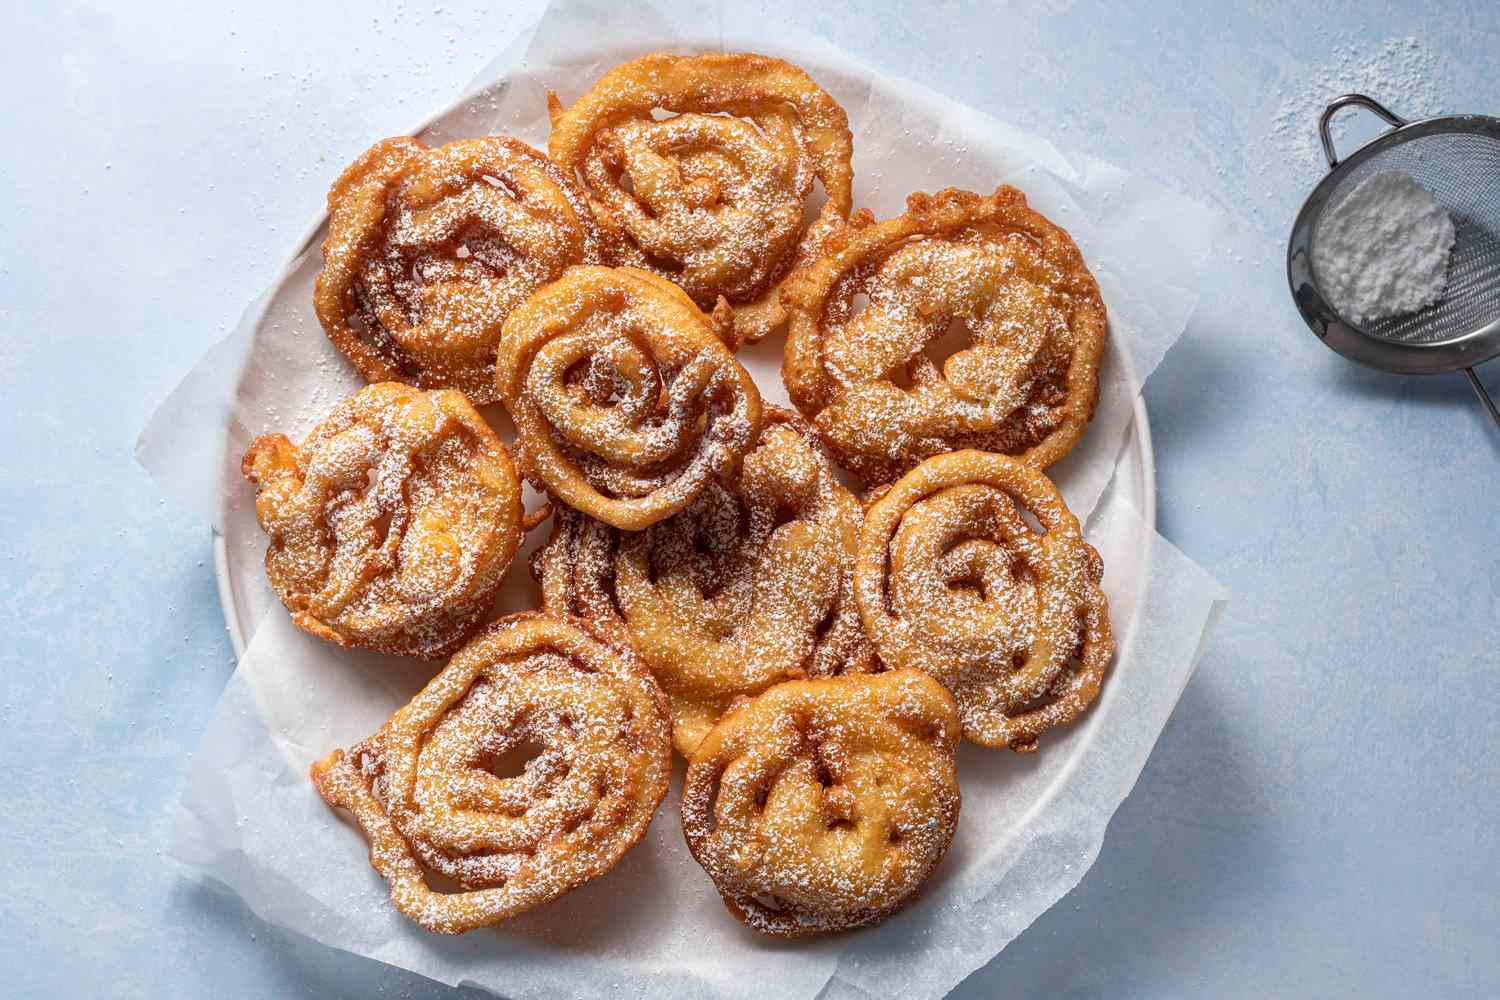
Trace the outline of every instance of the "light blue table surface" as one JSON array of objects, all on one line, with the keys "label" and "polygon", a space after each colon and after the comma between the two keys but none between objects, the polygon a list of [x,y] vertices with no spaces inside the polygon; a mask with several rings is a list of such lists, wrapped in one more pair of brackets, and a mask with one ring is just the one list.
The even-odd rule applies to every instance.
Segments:
[{"label": "light blue table surface", "polygon": [[[1287,159],[1272,122],[1282,103],[1313,88],[1332,52],[1353,52],[1352,66],[1391,39],[1416,38],[1440,108],[1500,113],[1500,4],[1262,3],[1235,10],[1202,3],[1052,3],[1028,10],[981,5],[809,4],[766,13],[814,29],[865,58],[1058,141],[1151,176],[1220,209],[1228,219],[1188,332],[1145,390],[1157,447],[1160,530],[1232,588],[1235,596],[1135,790],[1115,817],[1100,859],[1079,887],[957,992],[956,996],[1495,995],[1500,992],[1500,809],[1496,752],[1500,739],[1500,443],[1459,376],[1401,378],[1355,369],[1319,345],[1292,310],[1283,275],[1284,234],[1316,173]],[[401,10],[244,0],[234,9],[192,4],[6,4],[0,100],[8,145],[0,166],[0,979],[11,996],[430,997],[445,987],[269,929],[234,900],[194,887],[161,855],[184,768],[233,665],[213,582],[209,532],[201,518],[162,499],[131,456],[136,433],[160,400],[271,279],[344,163],[375,138],[404,131],[443,103],[534,14],[535,6],[411,0]]]}]

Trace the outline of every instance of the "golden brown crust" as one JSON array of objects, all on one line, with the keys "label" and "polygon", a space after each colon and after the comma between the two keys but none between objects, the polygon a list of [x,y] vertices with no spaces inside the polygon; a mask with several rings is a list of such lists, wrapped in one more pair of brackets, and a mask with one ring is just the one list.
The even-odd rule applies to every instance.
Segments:
[{"label": "golden brown crust", "polygon": [[245,477],[257,484],[256,515],[269,540],[265,562],[269,582],[300,628],[339,644],[433,659],[445,658],[481,625],[521,537],[521,482],[507,450],[461,393],[451,390],[425,392],[394,382],[366,386],[333,410],[299,447],[280,434],[257,437],[241,462]]},{"label": "golden brown crust", "polygon": [[639,533],[623,533],[577,511],[559,510],[547,545],[535,554],[533,563],[548,609],[576,615],[597,634],[632,645],[662,686],[673,718],[675,747],[686,757],[730,705],[785,679],[863,671],[873,667],[873,649],[865,638],[852,591],[852,570],[863,510],[857,500],[840,485],[806,425],[790,411],[772,408],[757,445],[745,456],[737,479],[712,483],[687,509]]},{"label": "golden brown crust", "polygon": [[[566,111],[552,94],[549,99],[553,121],[549,152],[558,164],[582,177],[602,223],[615,235],[621,263],[654,271],[678,282],[705,311],[724,298],[735,310],[734,342],[759,340],[785,319],[776,288],[791,268],[808,256],[818,238],[848,217],[852,200],[852,137],[844,110],[801,69],[782,60],[746,53],[679,56],[656,53],[613,68]],[[813,226],[803,227],[804,206],[815,180],[821,182],[829,198]],[[674,115],[660,121],[653,114],[658,108]]]},{"label": "golden brown crust", "polygon": [[[370,864],[390,883],[393,902],[401,913],[433,932],[456,933],[493,925],[555,898],[608,871],[642,838],[668,787],[671,765],[668,722],[658,689],[631,654],[592,639],[579,625],[534,612],[500,619],[457,654],[450,664],[373,736],[348,751],[338,750],[311,766],[311,779],[329,805],[350,810],[370,841]],[[497,760],[529,744],[541,744],[540,752],[514,777],[492,773]],[[429,869],[457,882],[465,891],[444,893],[429,886]]]},{"label": "golden brown crust", "polygon": [[712,878],[731,913],[752,928],[774,936],[793,937],[851,929],[883,920],[909,901],[941,862],[956,828],[960,804],[954,757],[960,726],[953,698],[926,674],[899,669],[887,673],[784,682],[733,710],[706,735],[692,756],[682,798],[683,829],[691,852]]},{"label": "golden brown crust", "polygon": [[[988,198],[955,189],[909,196],[905,215],[876,224],[865,212],[826,241],[818,257],[786,279],[781,296],[791,316],[782,376],[792,401],[819,429],[839,462],[859,474],[868,486],[889,482],[930,455],[967,447],[1010,453],[1043,469],[1070,451],[1091,421],[1098,394],[1098,368],[1106,335],[1106,314],[1096,283],[1067,233],[1029,208],[1022,193],[1004,185]],[[947,331],[952,320],[966,325],[969,344],[938,367],[923,351]]]},{"label": "golden brown crust", "polygon": [[506,322],[496,369],[497,389],[516,425],[521,466],[528,479],[568,505],[624,530],[640,530],[683,509],[715,478],[730,474],[759,433],[763,403],[752,379],[717,336],[710,321],[675,284],[652,274],[632,269],[579,266],[533,295]]},{"label": "golden brown crust", "polygon": [[313,304],[330,340],[369,382],[398,381],[425,388],[458,388],[477,404],[494,402],[493,363],[503,321],[522,300],[573,264],[603,262],[606,239],[576,181],[536,150],[517,140],[497,135],[458,141],[433,149],[408,136],[383,140],[359,157],[337,180],[328,196],[329,232],[322,249],[326,263],[317,280]]},{"label": "golden brown crust", "polygon": [[[1084,541],[1078,523],[1047,476],[1016,459],[993,453],[962,451],[929,458],[898,481],[868,508],[862,530],[855,574],[856,596],[866,630],[883,661],[892,667],[921,669],[940,680],[957,698],[966,736],[975,743],[1032,752],[1042,731],[1072,721],[1096,699],[1115,650],[1098,553]],[[1023,514],[1034,516],[1042,530],[1031,528]]]}]

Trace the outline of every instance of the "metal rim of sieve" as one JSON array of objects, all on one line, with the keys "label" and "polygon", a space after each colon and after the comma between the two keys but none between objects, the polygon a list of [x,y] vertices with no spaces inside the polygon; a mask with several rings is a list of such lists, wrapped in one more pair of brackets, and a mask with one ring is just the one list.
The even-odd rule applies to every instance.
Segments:
[{"label": "metal rim of sieve", "polygon": [[[1361,164],[1403,143],[1437,134],[1473,134],[1500,141],[1500,118],[1475,115],[1453,115],[1408,122],[1368,96],[1350,93],[1331,102],[1319,117],[1318,128],[1329,171],[1305,202],[1294,223],[1288,247],[1287,273],[1294,304],[1313,333],[1337,353],[1360,364],[1398,374],[1426,374],[1462,371],[1498,427],[1500,412],[1472,368],[1500,354],[1500,316],[1462,335],[1430,342],[1403,342],[1376,336],[1341,318],[1321,294],[1313,275],[1311,250],[1314,231],[1325,206],[1346,177]],[[1393,126],[1344,159],[1338,157],[1329,128],[1334,115],[1348,107],[1361,107]]]}]

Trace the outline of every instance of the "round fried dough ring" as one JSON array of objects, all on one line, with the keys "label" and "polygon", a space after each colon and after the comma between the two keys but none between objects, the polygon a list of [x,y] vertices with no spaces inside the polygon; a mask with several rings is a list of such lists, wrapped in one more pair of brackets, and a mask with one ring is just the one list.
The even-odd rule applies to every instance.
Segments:
[{"label": "round fried dough ring", "polygon": [[[583,178],[601,220],[616,233],[621,263],[654,271],[679,283],[705,311],[722,300],[734,308],[733,344],[762,338],[785,319],[776,288],[791,268],[807,257],[821,237],[848,218],[852,203],[852,137],[844,110],[801,69],[782,60],[748,53],[680,56],[657,53],[614,67],[566,111],[553,93],[548,97],[554,126],[548,149],[554,161]],[[815,222],[803,229],[804,204],[816,179],[829,197]],[[657,120],[657,109],[675,116]]]},{"label": "round fried dough ring", "polygon": [[478,406],[495,401],[493,374],[495,351],[505,317],[531,293],[573,264],[602,262],[605,238],[574,179],[531,146],[502,135],[459,140],[433,149],[408,136],[382,140],[358,158],[338,179],[328,195],[329,229],[322,250],[326,263],[315,284],[314,305],[324,332],[368,382],[399,381],[426,388],[458,388]]},{"label": "round fried dough ring", "polygon": [[507,319],[495,371],[498,391],[515,423],[522,471],[537,485],[570,506],[624,530],[640,530],[685,508],[714,477],[729,475],[759,433],[763,403],[752,379],[716,334],[711,322],[676,285],[655,275],[633,269],[578,266],[531,297]]},{"label": "round fried dough ring", "polygon": [[785,679],[865,671],[873,666],[873,649],[864,636],[852,590],[852,569],[863,508],[839,483],[806,424],[791,411],[771,407],[759,440],[745,457],[736,480],[711,484],[687,509],[638,533],[625,534],[577,511],[558,510],[548,544],[534,555],[533,570],[542,585],[546,608],[576,615],[597,633],[631,645],[662,686],[673,721],[674,745],[686,757],[730,705]]},{"label": "round fried dough ring", "polygon": [[[885,664],[923,670],[940,680],[957,698],[966,738],[980,744],[1034,752],[1040,733],[1073,720],[1096,699],[1115,649],[1105,596],[1100,587],[1103,565],[1053,484],[1039,471],[1007,455],[963,450],[926,460],[892,486],[866,510],[855,571],[855,591],[865,628]],[[1040,532],[1026,521],[1027,512],[1040,524]]]},{"label": "round fried dough ring", "polygon": [[910,900],[943,859],[955,830],[960,804],[954,757],[960,729],[954,700],[941,686],[920,671],[900,670],[884,673],[784,682],[734,709],[706,735],[691,759],[682,797],[683,830],[691,852],[715,883],[731,913],[753,929],[789,938],[850,929],[881,921]]},{"label": "round fried dough ring", "polygon": [[[988,198],[955,189],[909,196],[905,215],[877,223],[863,213],[826,241],[819,256],[787,278],[781,295],[791,317],[782,375],[793,404],[818,427],[839,462],[859,474],[868,485],[889,482],[928,456],[967,447],[1014,454],[1042,469],[1071,450],[1091,420],[1098,395],[1098,372],[1108,324],[1097,284],[1068,234],[1028,207],[1021,192],[1004,185]],[[946,334],[951,321],[965,324],[968,346],[937,366],[923,351]]]},{"label": "round fried dough ring", "polygon": [[269,581],[299,627],[338,644],[437,660],[448,655],[475,631],[490,608],[522,535],[520,478],[505,447],[461,393],[453,390],[422,391],[395,382],[369,385],[337,406],[299,446],[278,433],[257,437],[242,460],[242,472],[257,485],[256,515],[269,540],[265,562]]},{"label": "round fried dough ring", "polygon": [[[370,863],[390,883],[392,900],[401,913],[435,933],[459,933],[500,922],[557,897],[608,871],[644,834],[667,789],[671,766],[668,722],[658,689],[630,653],[597,641],[573,623],[533,612],[501,619],[461,650],[444,670],[370,738],[348,751],[338,750],[312,765],[310,777],[329,805],[350,810],[370,841]],[[543,745],[518,776],[501,777],[491,771],[496,759],[532,741]],[[466,890],[446,894],[430,887],[426,870],[438,871]]]}]

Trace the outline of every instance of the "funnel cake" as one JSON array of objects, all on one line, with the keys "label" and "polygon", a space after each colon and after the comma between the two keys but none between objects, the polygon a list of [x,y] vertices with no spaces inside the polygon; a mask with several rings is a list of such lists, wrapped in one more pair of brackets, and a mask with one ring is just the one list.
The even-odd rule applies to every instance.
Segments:
[{"label": "funnel cake", "polygon": [[399,381],[425,388],[458,388],[478,406],[495,401],[493,375],[495,353],[504,320],[529,294],[573,264],[602,262],[603,236],[577,183],[539,152],[517,140],[497,135],[458,141],[433,149],[410,137],[386,139],[373,146],[342,174],[328,195],[329,228],[313,299],[318,317],[329,338],[368,382]]},{"label": "funnel cake", "polygon": [[758,435],[762,416],[762,401],[752,379],[717,336],[714,325],[677,286],[660,277],[634,269],[579,266],[531,297],[506,322],[495,375],[500,395],[515,422],[521,469],[537,486],[574,508],[624,530],[640,530],[683,509],[716,477],[729,475]]},{"label": "funnel cake", "polygon": [[[598,642],[574,624],[530,612],[499,620],[458,653],[446,668],[372,737],[347,751],[338,750],[311,766],[311,777],[320,795],[332,806],[350,810],[370,841],[370,863],[390,884],[393,903],[401,913],[435,933],[458,933],[495,924],[557,897],[608,871],[640,840],[667,789],[671,767],[668,721],[655,684],[629,653]],[[506,761],[539,745],[540,751],[513,777],[496,774]],[[455,881],[464,891],[441,892],[428,885],[428,870]]]},{"label": "funnel cake", "polygon": [[[1097,552],[1083,540],[1078,523],[1047,476],[1016,459],[993,453],[961,451],[928,459],[887,490],[865,513],[855,574],[856,595],[865,627],[885,664],[923,670],[940,680],[957,698],[966,737],[979,744],[1034,752],[1040,733],[1077,718],[1096,698],[1115,648],[1106,598],[1099,586],[1104,568]],[[1028,513],[1041,527],[1028,524]]]},{"label": "funnel cake", "polygon": [[837,481],[805,424],[789,411],[772,409],[757,445],[745,456],[739,478],[729,483],[712,482],[687,509],[639,533],[623,533],[579,512],[560,510],[555,515],[552,537],[532,562],[549,609],[576,615],[597,633],[632,645],[662,686],[673,721],[674,745],[686,757],[731,704],[786,679],[862,671],[873,667],[873,650],[864,635],[852,591],[852,569],[863,509]]},{"label": "funnel cake", "polygon": [[243,459],[242,473],[258,487],[255,513],[269,540],[265,563],[270,584],[299,627],[338,644],[432,659],[446,657],[474,632],[492,606],[503,575],[521,538],[521,483],[510,457],[498,438],[459,391],[423,391],[395,382],[369,385],[342,403],[298,446],[279,433],[257,437]]},{"label": "funnel cake", "polygon": [[919,671],[899,670],[886,673],[784,682],[732,711],[709,732],[691,758],[682,798],[683,829],[691,852],[719,889],[730,912],[752,928],[775,936],[792,937],[850,929],[882,921],[911,899],[944,857],[956,828],[960,798],[954,759],[960,728],[953,698],[938,683]]},{"label": "funnel cake", "polygon": [[[1023,194],[1004,186],[988,198],[955,189],[909,196],[905,215],[875,224],[865,212],[827,242],[818,258],[788,278],[782,292],[791,318],[782,374],[791,400],[820,430],[839,461],[869,484],[888,483],[928,456],[967,447],[1013,454],[1042,469],[1070,451],[1091,420],[1098,395],[1098,369],[1106,334],[1106,314],[1097,285],[1067,233],[1027,207]],[[956,322],[964,327],[968,342],[939,366],[925,353]]]},{"label": "funnel cake", "polygon": [[[776,288],[794,264],[811,252],[820,237],[847,219],[851,208],[852,137],[844,110],[801,69],[782,60],[751,54],[718,54],[692,56],[650,55],[613,68],[568,110],[549,94],[553,125],[549,154],[563,168],[582,177],[600,219],[615,235],[621,263],[654,271],[678,283],[706,311],[724,299],[734,309],[733,343],[758,340],[785,319]],[[804,210],[815,180],[821,183],[828,199],[811,225],[804,226]]]}]

